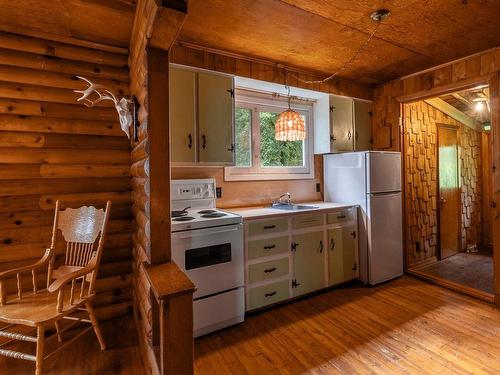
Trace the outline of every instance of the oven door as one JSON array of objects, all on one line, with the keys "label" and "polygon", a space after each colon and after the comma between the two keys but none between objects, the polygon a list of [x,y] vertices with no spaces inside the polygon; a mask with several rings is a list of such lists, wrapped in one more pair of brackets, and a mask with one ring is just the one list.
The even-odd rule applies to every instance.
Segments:
[{"label": "oven door", "polygon": [[202,297],[230,290],[244,285],[244,263],[243,228],[241,224],[223,226],[192,230],[172,233],[172,259],[189,277],[197,288],[193,298]]}]

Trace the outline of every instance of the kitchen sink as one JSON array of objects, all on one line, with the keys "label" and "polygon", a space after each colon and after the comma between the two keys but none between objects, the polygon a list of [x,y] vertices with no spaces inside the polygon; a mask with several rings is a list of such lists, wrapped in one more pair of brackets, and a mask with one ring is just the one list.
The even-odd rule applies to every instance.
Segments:
[{"label": "kitchen sink", "polygon": [[283,203],[274,203],[269,207],[273,209],[288,210],[294,211],[299,210],[305,210],[318,209],[319,207],[320,206],[308,205],[293,204]]}]

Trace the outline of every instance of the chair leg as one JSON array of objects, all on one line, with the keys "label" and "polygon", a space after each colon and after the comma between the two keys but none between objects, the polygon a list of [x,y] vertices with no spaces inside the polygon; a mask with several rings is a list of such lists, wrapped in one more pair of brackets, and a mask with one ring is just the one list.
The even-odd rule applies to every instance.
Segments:
[{"label": "chair leg", "polygon": [[44,327],[40,325],[41,326],[37,326],[37,336],[36,357],[36,369],[35,373],[36,375],[40,375],[42,374],[44,355],[45,333],[45,329]]},{"label": "chair leg", "polygon": [[106,345],[99,327],[97,319],[96,319],[92,305],[89,301],[85,305],[87,310],[94,329],[96,335],[98,339],[101,349],[101,350],[105,350],[106,349]]},{"label": "chair leg", "polygon": [[58,342],[62,342],[63,340],[61,330],[61,322],[58,320],[55,321],[55,326],[57,334]]}]

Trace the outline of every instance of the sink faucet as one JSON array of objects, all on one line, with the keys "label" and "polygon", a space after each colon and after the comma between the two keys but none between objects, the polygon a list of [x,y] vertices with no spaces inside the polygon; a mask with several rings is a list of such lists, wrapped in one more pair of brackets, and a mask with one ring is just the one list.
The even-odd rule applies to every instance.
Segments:
[{"label": "sink faucet", "polygon": [[291,199],[291,195],[289,192],[285,192],[287,193],[282,194],[278,199],[272,202],[272,204],[286,204],[291,205],[292,203]]}]

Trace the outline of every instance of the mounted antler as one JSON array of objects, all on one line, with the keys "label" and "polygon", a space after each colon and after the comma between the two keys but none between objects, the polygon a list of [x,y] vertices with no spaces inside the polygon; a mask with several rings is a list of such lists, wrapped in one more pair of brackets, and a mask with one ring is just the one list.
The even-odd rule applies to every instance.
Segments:
[{"label": "mounted antler", "polygon": [[[88,79],[80,76],[76,77],[86,82],[89,86],[84,90],[74,90],[74,92],[82,94],[83,95],[76,100],[80,101],[84,100],[84,105],[88,107],[92,107],[104,100],[112,100],[119,115],[119,117],[121,128],[130,139],[129,128],[132,121],[132,117],[129,109],[129,105],[132,101],[124,97],[119,100],[116,97],[112,92],[99,85],[95,84]],[[89,98],[95,93],[98,97],[93,100]],[[103,92],[99,91],[100,88]]]}]

